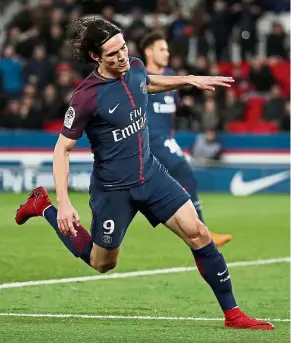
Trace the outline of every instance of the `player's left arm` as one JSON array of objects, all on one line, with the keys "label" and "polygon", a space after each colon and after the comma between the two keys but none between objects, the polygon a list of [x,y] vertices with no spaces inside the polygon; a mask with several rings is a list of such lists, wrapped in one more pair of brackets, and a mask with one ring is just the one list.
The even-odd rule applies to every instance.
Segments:
[{"label": "player's left arm", "polygon": [[227,87],[231,87],[231,85],[234,81],[233,77],[209,76],[196,76],[192,75],[184,76],[175,76],[153,75],[148,75],[149,79],[149,83],[147,85],[147,89],[148,93],[159,93],[177,89],[182,87],[189,86],[193,86],[203,90],[215,91],[215,87],[218,86]]}]

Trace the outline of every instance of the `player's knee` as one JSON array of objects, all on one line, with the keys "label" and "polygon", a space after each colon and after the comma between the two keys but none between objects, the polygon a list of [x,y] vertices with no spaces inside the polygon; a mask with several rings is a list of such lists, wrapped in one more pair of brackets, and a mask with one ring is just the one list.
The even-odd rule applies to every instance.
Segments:
[{"label": "player's knee", "polygon": [[116,260],[112,260],[112,261],[99,262],[91,261],[91,266],[100,273],[105,273],[115,268],[117,264],[117,262]]},{"label": "player's knee", "polygon": [[205,225],[198,219],[196,220],[194,224],[192,229],[188,231],[188,244],[191,248],[195,249],[206,243],[210,243],[211,239],[211,235],[209,231]]}]

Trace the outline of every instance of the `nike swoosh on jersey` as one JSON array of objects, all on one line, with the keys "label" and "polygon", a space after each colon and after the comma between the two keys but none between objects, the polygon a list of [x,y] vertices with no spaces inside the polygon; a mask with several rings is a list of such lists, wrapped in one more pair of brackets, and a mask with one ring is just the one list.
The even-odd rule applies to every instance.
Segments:
[{"label": "nike swoosh on jersey", "polygon": [[276,184],[288,179],[290,176],[290,171],[288,170],[278,173],[257,179],[249,181],[243,181],[243,172],[241,171],[237,172],[234,176],[231,182],[230,187],[230,192],[234,195],[241,196],[245,196],[250,195]]},{"label": "nike swoosh on jersey", "polygon": [[109,113],[112,114],[116,109],[119,105],[119,102],[113,109],[109,109]]}]

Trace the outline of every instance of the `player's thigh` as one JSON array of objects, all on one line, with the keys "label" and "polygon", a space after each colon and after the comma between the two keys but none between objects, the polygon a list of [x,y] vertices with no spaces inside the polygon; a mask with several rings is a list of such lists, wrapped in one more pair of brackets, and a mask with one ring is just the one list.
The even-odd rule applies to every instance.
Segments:
[{"label": "player's thigh", "polygon": [[154,227],[160,223],[166,223],[177,211],[177,210],[189,200],[190,196],[177,181],[172,178],[163,165],[158,164],[155,169],[151,177],[143,186],[143,194],[144,198],[140,205],[139,209],[147,218]]},{"label": "player's thigh", "polygon": [[189,200],[178,209],[173,215],[165,224],[170,230],[183,239],[185,243],[194,249],[199,249],[207,244],[211,242],[211,236],[209,232],[207,227],[198,219],[197,213],[191,200]]},{"label": "player's thigh", "polygon": [[[129,191],[127,190],[105,191],[97,186],[91,184],[90,191],[90,205],[92,213],[91,234],[93,242],[96,245],[104,249],[111,250],[119,247],[129,226],[137,211],[136,206],[131,202]],[[100,251],[104,251],[101,248]]]}]

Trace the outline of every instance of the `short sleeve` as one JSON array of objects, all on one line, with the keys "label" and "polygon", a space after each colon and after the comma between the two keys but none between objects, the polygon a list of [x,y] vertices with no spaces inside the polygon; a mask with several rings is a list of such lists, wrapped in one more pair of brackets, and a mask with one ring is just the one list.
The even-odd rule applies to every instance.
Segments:
[{"label": "short sleeve", "polygon": [[146,80],[146,84],[147,86],[150,82],[150,78],[149,75],[148,75],[145,67],[142,61],[141,62],[142,68],[144,72]]},{"label": "short sleeve", "polygon": [[148,85],[150,81],[150,79],[148,75],[145,67],[143,62],[139,59],[134,57],[131,57],[133,65],[134,65],[138,68],[141,69],[145,76],[146,81],[146,85]]},{"label": "short sleeve", "polygon": [[61,134],[68,138],[75,140],[79,139],[82,135],[84,130],[93,116],[97,111],[97,87],[92,87],[88,89],[81,89],[74,92],[68,108],[65,114],[64,122],[62,127]]}]

